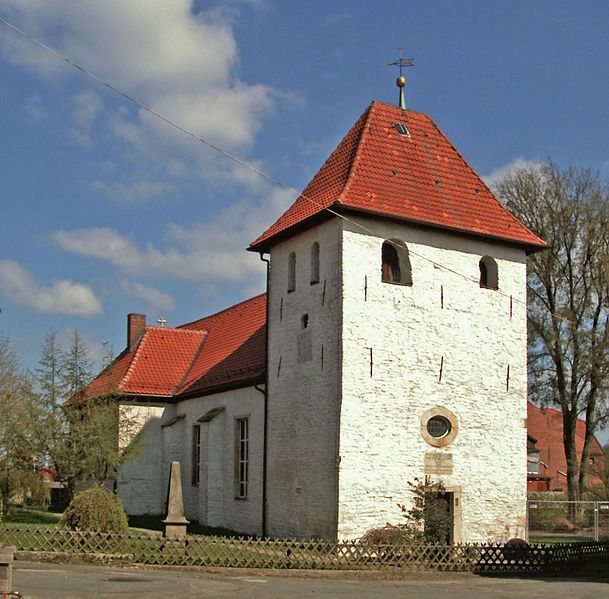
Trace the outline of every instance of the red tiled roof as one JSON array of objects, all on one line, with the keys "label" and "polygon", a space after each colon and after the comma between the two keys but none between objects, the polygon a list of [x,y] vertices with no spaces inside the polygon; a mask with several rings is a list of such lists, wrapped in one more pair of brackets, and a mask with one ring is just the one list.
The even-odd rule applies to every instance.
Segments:
[{"label": "red tiled roof", "polygon": [[124,392],[138,394],[171,396],[176,388],[190,368],[205,337],[205,331],[155,327],[147,327],[145,333],[139,343],[121,387]]},{"label": "red tiled roof", "polygon": [[132,351],[125,350],[87,386],[80,399],[86,399],[114,393],[172,398],[202,393],[222,385],[239,383],[260,376],[264,370],[265,353],[266,295],[262,294],[213,315],[176,328],[146,327],[144,334]]},{"label": "red tiled roof", "polygon": [[[326,208],[347,208],[369,212],[399,219],[517,243],[531,249],[545,247],[545,243],[505,209],[428,115],[374,101],[358,120],[295,202],[273,225],[251,244],[249,249],[257,251],[266,250],[278,240],[290,234],[296,225],[306,224],[307,219],[319,214]],[[410,136],[399,135],[395,123],[405,123]]]},{"label": "red tiled roof", "polygon": [[125,349],[114,361],[110,364],[92,381],[88,385],[80,395],[79,400],[84,400],[96,397],[100,397],[115,393],[120,391],[120,385],[129,368],[133,355]]},{"label": "red tiled roof", "polygon": [[[563,417],[561,411],[549,408],[540,408],[529,402],[527,408],[527,433],[536,439],[536,446],[540,453],[540,474],[551,477],[550,490],[561,489],[566,489],[566,478],[565,474],[567,469],[563,438]],[[591,456],[596,462],[590,469],[589,483],[593,485],[603,482],[598,474],[602,471],[604,452],[596,437],[592,441]],[[579,419],[576,426],[576,449],[579,461],[582,453],[586,429],[586,421]]]},{"label": "red tiled roof", "polygon": [[266,294],[262,294],[215,314],[184,325],[190,329],[207,331],[208,335],[198,358],[178,390],[178,394],[193,393],[212,387],[249,378],[264,371],[265,363]]}]

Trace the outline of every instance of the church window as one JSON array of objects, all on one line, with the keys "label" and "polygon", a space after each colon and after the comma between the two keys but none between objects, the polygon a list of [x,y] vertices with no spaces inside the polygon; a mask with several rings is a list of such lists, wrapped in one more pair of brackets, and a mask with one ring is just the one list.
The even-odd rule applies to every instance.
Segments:
[{"label": "church window", "polygon": [[200,435],[201,432],[199,424],[192,427],[192,458],[191,462],[192,466],[192,472],[191,481],[193,486],[198,486],[200,479],[201,448]]},{"label": "church window", "polygon": [[236,486],[235,493],[235,497],[239,499],[246,499],[248,495],[249,454],[249,418],[240,418],[236,420],[236,432],[235,473],[236,475],[235,480]]},{"label": "church window", "polygon": [[436,415],[429,419],[426,424],[427,432],[433,437],[437,439],[445,437],[450,433],[452,427],[450,421],[446,418],[442,416]]},{"label": "church window", "polygon": [[488,256],[485,256],[480,259],[479,264],[480,276],[479,283],[481,288],[498,289],[498,270],[496,261],[492,258]]},{"label": "church window", "polygon": [[382,246],[382,281],[388,283],[412,286],[412,273],[408,250],[403,242],[396,240],[384,242]]},{"label": "church window", "polygon": [[320,253],[319,242],[314,242],[311,248],[311,263],[310,284],[313,285],[319,283],[320,263]]},{"label": "church window", "polygon": [[288,259],[288,287],[287,289],[288,293],[294,292],[296,288],[296,255],[294,252],[290,252]]},{"label": "church window", "polygon": [[453,441],[458,434],[459,426],[457,418],[455,414],[449,410],[441,406],[434,406],[424,411],[421,416],[421,435],[428,444],[434,447],[445,447]]}]

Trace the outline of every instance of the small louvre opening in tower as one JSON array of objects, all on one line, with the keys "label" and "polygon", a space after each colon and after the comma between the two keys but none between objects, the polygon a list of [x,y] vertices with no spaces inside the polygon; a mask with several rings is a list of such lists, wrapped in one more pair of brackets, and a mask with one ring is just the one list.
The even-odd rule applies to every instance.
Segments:
[{"label": "small louvre opening in tower", "polygon": [[398,133],[403,136],[410,136],[409,130],[407,128],[405,124],[401,123],[395,123],[395,127]]}]

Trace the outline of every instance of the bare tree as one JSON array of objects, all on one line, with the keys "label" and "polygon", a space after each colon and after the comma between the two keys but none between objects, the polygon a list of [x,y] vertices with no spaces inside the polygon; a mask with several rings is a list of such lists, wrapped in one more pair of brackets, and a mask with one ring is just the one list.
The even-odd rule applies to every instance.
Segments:
[{"label": "bare tree", "polygon": [[[606,188],[595,171],[581,168],[561,169],[553,163],[520,169],[508,175],[496,185],[496,191],[510,210],[538,235],[548,242],[548,249],[530,256],[528,282],[529,362],[530,398],[538,403],[560,405],[563,417],[563,437],[567,466],[567,487],[570,500],[580,500],[588,485],[589,459],[594,435],[607,417],[607,400],[609,365],[609,201]],[[587,423],[583,449],[579,458],[576,446],[576,425],[581,416]]]}]

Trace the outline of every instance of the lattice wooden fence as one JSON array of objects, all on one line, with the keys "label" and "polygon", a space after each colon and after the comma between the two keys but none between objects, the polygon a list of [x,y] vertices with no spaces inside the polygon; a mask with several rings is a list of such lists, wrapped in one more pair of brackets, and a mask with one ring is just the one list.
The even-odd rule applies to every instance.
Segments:
[{"label": "lattice wooden fence", "polygon": [[393,545],[382,544],[369,545],[356,541],[340,542],[257,539],[239,539],[199,536],[189,536],[183,544],[168,543],[162,537],[143,534],[122,535],[71,531],[52,527],[47,528],[1,527],[0,532],[0,543],[14,545],[21,551],[62,553],[95,556],[105,556],[141,564],[216,567],[345,570],[389,570],[393,569],[430,570],[454,572],[475,572],[483,574],[515,572],[522,573],[552,573],[571,570],[582,562],[609,557],[609,543],[593,542],[552,545],[515,546],[490,544],[438,545],[413,544]]}]

